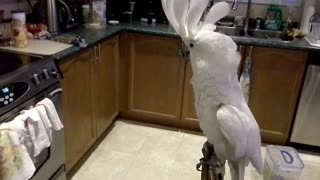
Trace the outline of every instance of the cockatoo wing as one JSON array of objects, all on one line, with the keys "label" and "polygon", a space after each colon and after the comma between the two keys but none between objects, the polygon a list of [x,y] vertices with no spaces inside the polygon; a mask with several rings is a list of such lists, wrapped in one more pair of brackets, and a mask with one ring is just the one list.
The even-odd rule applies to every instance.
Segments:
[{"label": "cockatoo wing", "polygon": [[217,117],[220,129],[230,145],[233,146],[234,150],[234,154],[232,159],[239,159],[245,155],[246,154],[247,142],[247,128],[246,130],[247,119],[248,119],[243,112],[239,111],[236,107],[228,105],[222,105],[217,112]]},{"label": "cockatoo wing", "polygon": [[259,128],[255,120],[251,120],[246,113],[241,111],[237,108],[233,106],[229,105],[222,105],[217,112],[217,117],[220,128],[222,132],[230,144],[234,146],[234,157],[237,159],[246,156],[259,173],[261,173],[263,166],[260,148],[261,142]]},{"label": "cockatoo wing", "polygon": [[216,28],[215,23],[222,18],[228,15],[230,11],[230,7],[227,3],[223,1],[223,2],[216,3],[210,10],[205,19],[202,25],[202,29],[203,28],[207,30],[209,29],[211,30],[215,30]]},{"label": "cockatoo wing", "polygon": [[189,31],[192,35],[193,36],[198,32],[199,28],[199,23],[204,11],[206,8],[208,4],[208,0],[190,0],[190,6],[189,10],[187,14],[186,21],[186,26],[187,26]]}]

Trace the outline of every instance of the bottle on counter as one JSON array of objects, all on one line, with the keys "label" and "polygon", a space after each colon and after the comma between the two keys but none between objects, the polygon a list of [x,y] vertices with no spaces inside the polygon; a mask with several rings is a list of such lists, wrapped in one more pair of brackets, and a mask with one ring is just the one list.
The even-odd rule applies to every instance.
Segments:
[{"label": "bottle on counter", "polygon": [[268,30],[272,30],[277,31],[281,30],[282,24],[282,10],[279,6],[275,5],[270,5],[270,7],[268,8],[265,20],[264,28]]},{"label": "bottle on counter", "polygon": [[26,21],[26,15],[24,11],[13,11],[11,12],[12,16],[12,30],[13,34],[14,46],[18,48],[24,48],[28,46],[28,35],[27,30],[25,25]]}]

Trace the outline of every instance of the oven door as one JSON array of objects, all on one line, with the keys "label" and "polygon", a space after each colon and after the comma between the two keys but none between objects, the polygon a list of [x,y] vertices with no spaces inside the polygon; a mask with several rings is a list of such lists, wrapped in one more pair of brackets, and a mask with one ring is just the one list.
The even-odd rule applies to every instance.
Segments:
[{"label": "oven door", "polygon": [[[32,176],[31,180],[46,180],[65,179],[65,172],[64,168],[65,156],[64,131],[64,128],[59,131],[53,131],[52,134],[52,142],[50,147],[42,151],[42,153],[36,158],[37,162],[35,163],[37,168],[37,170],[33,177]],[[63,90],[59,87],[49,91],[45,94],[48,94],[40,99],[42,99],[45,97],[50,98],[54,104],[59,115],[63,123],[62,116],[62,101],[61,97]]]}]

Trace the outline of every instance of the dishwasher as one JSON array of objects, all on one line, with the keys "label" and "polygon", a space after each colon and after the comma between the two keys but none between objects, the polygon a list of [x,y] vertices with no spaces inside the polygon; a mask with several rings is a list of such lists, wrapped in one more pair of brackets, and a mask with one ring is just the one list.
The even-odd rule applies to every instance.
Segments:
[{"label": "dishwasher", "polygon": [[319,111],[320,103],[320,65],[311,64],[309,65],[305,80],[303,89],[294,124],[290,140],[291,142],[296,143],[320,147],[320,109]]}]

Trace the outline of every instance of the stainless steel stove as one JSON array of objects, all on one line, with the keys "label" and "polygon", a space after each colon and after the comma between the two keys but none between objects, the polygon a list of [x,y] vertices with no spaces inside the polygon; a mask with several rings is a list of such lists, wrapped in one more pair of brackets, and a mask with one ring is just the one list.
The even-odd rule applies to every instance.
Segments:
[{"label": "stainless steel stove", "polygon": [[[61,77],[58,68],[53,60],[49,58],[25,55],[20,55],[0,52],[0,123],[7,122],[13,119],[20,111],[36,104],[44,98],[49,98],[53,101],[62,121],[61,95],[63,91],[59,85]],[[65,159],[64,132],[63,129],[59,131],[53,131],[53,140],[50,147],[42,151],[42,152],[36,159],[36,166],[37,170],[31,180],[65,180],[66,178],[64,163]]]}]

